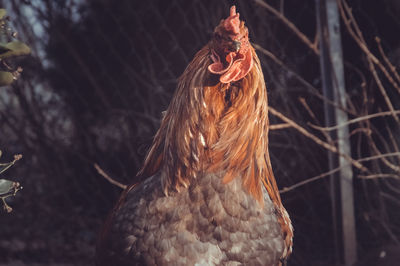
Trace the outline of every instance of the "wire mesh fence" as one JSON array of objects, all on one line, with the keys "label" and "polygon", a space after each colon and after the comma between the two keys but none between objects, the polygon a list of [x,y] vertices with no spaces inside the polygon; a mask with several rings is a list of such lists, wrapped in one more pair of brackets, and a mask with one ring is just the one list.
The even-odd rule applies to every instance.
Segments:
[{"label": "wire mesh fence", "polygon": [[[295,247],[289,265],[335,265],[333,220],[340,217],[332,217],[327,147],[336,147],[337,139],[331,139],[324,125],[323,102],[327,101],[322,94],[320,72],[315,2],[289,0],[263,1],[186,1],[182,0],[114,1],[107,0],[81,1],[12,0],[2,2],[2,6],[9,10],[13,27],[35,53],[17,64],[24,66],[23,76],[12,87],[0,88],[0,147],[9,158],[15,153],[22,153],[25,159],[9,173],[26,187],[19,197],[14,199],[15,210],[12,215],[1,214],[0,229],[0,263],[21,260],[27,263],[38,262],[46,263],[67,262],[77,265],[89,265],[94,254],[94,245],[99,227],[121,191],[102,178],[92,166],[96,163],[116,180],[126,184],[133,181],[160,122],[161,112],[166,109],[174,91],[178,78],[197,51],[208,42],[215,26],[227,15],[230,4],[234,3],[248,26],[251,40],[261,60],[268,89],[269,103],[272,108],[270,139],[272,162],[279,187],[283,188],[282,198],[293,220],[295,229]],[[340,0],[347,93],[347,107],[342,107],[350,117],[351,162],[355,171],[355,191],[358,245],[361,252],[384,245],[399,244],[398,194],[400,190],[399,143],[400,78],[394,67],[400,64],[400,42],[391,35],[400,28],[395,10],[400,10],[398,2],[388,0],[380,3]],[[380,43],[375,40],[376,36],[382,37]],[[301,186],[290,187],[306,180]],[[357,162],[367,170],[357,168]],[[290,121],[282,120],[280,113]],[[346,6],[354,7],[352,13]]]}]

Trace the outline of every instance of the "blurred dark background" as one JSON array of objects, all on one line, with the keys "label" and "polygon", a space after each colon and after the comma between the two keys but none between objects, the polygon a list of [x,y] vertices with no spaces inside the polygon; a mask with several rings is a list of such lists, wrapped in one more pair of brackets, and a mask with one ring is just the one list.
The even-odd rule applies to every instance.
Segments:
[{"label": "blurred dark background", "polygon": [[[22,154],[24,159],[0,177],[20,182],[25,188],[8,202],[14,207],[13,213],[0,213],[0,265],[92,265],[97,234],[103,221],[122,191],[97,173],[93,166],[96,162],[113,178],[125,184],[131,183],[140,166],[160,122],[161,112],[167,108],[178,78],[194,55],[208,41],[215,26],[228,14],[230,5],[234,3],[249,28],[251,41],[270,52],[277,60],[259,50],[269,94],[269,104],[322,140],[326,136],[309,124],[324,126],[323,102],[319,56],[298,37],[282,20],[255,1],[163,0],[132,1],[92,0],[2,0],[0,6],[9,12],[11,29],[18,31],[18,38],[31,46],[32,55],[12,63],[23,66],[23,74],[12,86],[0,88],[0,148],[3,152],[2,161],[11,161],[14,154]],[[357,243],[360,261],[367,256],[381,256],[383,248],[387,258],[400,242],[400,158],[399,154],[400,136],[399,126],[393,114],[350,125],[352,158],[356,159],[393,153],[398,154],[365,162],[371,174],[365,175],[354,169],[354,182]],[[294,252],[287,265],[340,265],[340,236],[338,248],[334,246],[335,232],[333,222],[331,200],[328,176],[282,194],[283,202],[292,218],[295,230]],[[400,83],[380,52],[375,37],[379,37],[386,57],[394,66],[400,66],[400,2],[396,0],[348,0],[366,44],[394,78],[392,82],[377,65],[376,73],[395,109],[400,110],[400,91],[396,85]],[[287,187],[328,171],[327,151],[292,128],[271,131],[270,136],[272,162],[279,187]],[[368,62],[368,57],[359,47],[341,21],[349,119],[389,110]],[[265,1],[282,14],[313,42],[317,32],[315,0],[269,0]],[[270,115],[272,125],[283,122]]]}]

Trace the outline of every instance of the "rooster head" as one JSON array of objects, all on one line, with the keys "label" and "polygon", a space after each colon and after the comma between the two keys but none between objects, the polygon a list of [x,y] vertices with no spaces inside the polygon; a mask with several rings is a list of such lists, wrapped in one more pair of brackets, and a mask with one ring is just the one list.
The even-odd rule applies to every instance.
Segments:
[{"label": "rooster head", "polygon": [[253,64],[253,59],[248,36],[248,29],[244,26],[244,21],[240,21],[239,17],[239,13],[236,13],[236,7],[232,6],[230,10],[230,16],[220,22],[220,24],[215,28],[213,38],[211,42],[211,58],[213,63],[207,69],[212,73],[220,76],[220,82],[224,83],[228,83],[240,80],[241,79],[246,76],[251,69]]}]

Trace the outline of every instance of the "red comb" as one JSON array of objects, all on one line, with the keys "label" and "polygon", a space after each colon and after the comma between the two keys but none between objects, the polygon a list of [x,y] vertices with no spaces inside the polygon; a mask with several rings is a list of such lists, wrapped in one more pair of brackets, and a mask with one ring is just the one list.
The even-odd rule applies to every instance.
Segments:
[{"label": "red comb", "polygon": [[224,22],[224,26],[226,31],[231,32],[234,34],[238,34],[240,31],[240,27],[239,29],[240,24],[239,13],[236,13],[236,7],[234,6],[233,5],[230,9],[230,15]]}]

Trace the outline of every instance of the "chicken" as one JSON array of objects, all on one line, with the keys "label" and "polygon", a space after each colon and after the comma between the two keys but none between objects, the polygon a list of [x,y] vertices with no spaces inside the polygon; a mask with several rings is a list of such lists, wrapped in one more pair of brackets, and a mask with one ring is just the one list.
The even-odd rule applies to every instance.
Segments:
[{"label": "chicken", "polygon": [[104,226],[97,249],[97,265],[280,265],[291,254],[293,231],[290,219],[281,201],[271,166],[268,148],[268,112],[266,88],[260,62],[248,38],[248,31],[233,5],[230,10],[230,16],[216,27],[211,41],[197,53],[180,78],[174,96],[164,116],[138,177],[140,181],[130,186],[124,191]]}]

